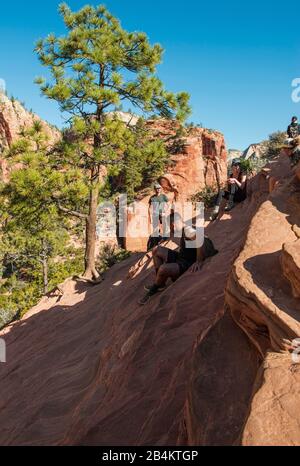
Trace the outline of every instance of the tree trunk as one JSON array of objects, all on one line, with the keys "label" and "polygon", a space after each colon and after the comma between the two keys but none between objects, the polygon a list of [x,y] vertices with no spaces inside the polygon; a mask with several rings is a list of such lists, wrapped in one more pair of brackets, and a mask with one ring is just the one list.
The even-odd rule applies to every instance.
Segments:
[{"label": "tree trunk", "polygon": [[90,193],[89,210],[89,214],[86,221],[86,240],[85,263],[85,268],[84,277],[91,279],[99,279],[99,274],[96,269],[95,262],[96,231],[97,214],[98,200],[99,189],[98,184],[98,178],[97,180],[92,181],[92,185]]},{"label": "tree trunk", "polygon": [[42,240],[42,253],[41,258],[40,260],[42,264],[43,284],[43,292],[45,296],[48,292],[48,253],[47,242],[44,237]]},{"label": "tree trunk", "polygon": [[43,278],[43,290],[45,296],[48,292],[48,266],[47,257],[44,256],[42,260]]},{"label": "tree trunk", "polygon": [[[84,276],[85,278],[97,280],[99,278],[99,274],[96,269],[95,262],[96,231],[97,212],[99,193],[99,166],[95,166],[91,172],[91,185],[89,205],[89,214],[86,221],[86,240],[85,263],[85,269]],[[96,119],[100,124],[102,122],[103,114],[102,102],[100,100],[97,106]],[[101,148],[101,130],[98,134],[94,134],[94,148]],[[99,87],[103,87],[104,81],[104,69],[103,65],[100,65],[99,74]]]}]

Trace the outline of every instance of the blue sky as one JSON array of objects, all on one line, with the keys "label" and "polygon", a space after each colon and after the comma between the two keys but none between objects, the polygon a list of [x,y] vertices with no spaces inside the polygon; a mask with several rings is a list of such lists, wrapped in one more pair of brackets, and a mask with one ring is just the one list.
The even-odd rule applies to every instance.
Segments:
[{"label": "blue sky", "polygon": [[[169,90],[176,91],[184,90],[190,93],[193,114],[190,120],[206,127],[220,130],[224,133],[228,148],[242,149],[251,143],[260,141],[276,130],[286,128],[292,114],[300,114],[300,103],[294,103],[291,98],[292,89],[291,83],[294,78],[300,77],[300,36],[299,32],[300,2],[252,0],[252,2],[192,0],[188,2],[173,0],[152,0],[147,2],[139,0],[110,0],[96,2],[75,0],[66,2],[75,10],[88,3],[93,4],[104,3],[113,14],[119,17],[124,27],[129,30],[141,30],[147,33],[152,43],[159,42],[165,50],[163,64],[158,67],[158,74]],[[64,30],[62,22],[57,12],[58,1],[28,0],[24,1],[1,2],[0,31],[0,78],[5,79],[8,92],[26,103],[27,107],[32,109],[50,122],[61,126],[62,122],[57,105],[41,96],[38,88],[33,82],[34,78],[45,73],[33,52],[35,41],[51,32],[62,34]]]}]

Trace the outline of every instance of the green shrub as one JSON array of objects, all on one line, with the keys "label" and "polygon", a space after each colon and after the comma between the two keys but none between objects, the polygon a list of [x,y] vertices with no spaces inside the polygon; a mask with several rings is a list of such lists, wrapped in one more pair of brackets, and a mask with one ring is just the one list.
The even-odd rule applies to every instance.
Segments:
[{"label": "green shrub", "polygon": [[205,207],[206,208],[210,208],[214,206],[218,192],[218,188],[215,186],[211,187],[207,186],[204,189],[191,196],[190,200],[194,203],[199,202],[203,202]]},{"label": "green shrub", "polygon": [[102,273],[106,271],[113,266],[113,265],[122,261],[130,256],[130,252],[116,246],[108,244],[104,244],[101,248],[97,260],[97,269]]},{"label": "green shrub", "polygon": [[[31,308],[36,305],[43,296],[42,287],[42,279],[39,271],[33,271],[32,276],[29,273],[26,281],[19,278],[17,273],[13,274],[7,279],[0,281],[0,328],[8,324],[13,320],[20,318]],[[62,257],[50,262],[49,267],[49,290],[51,290],[71,276],[82,274],[83,250],[70,248],[68,258]]]},{"label": "green shrub", "polygon": [[267,163],[267,159],[263,157],[252,157],[246,160],[241,158],[240,160],[240,164],[242,171],[248,175],[252,175],[252,176],[259,172],[266,164]]},{"label": "green shrub", "polygon": [[268,159],[272,159],[278,156],[282,148],[284,147],[287,136],[285,132],[278,131],[273,133],[269,136],[268,140],[264,141],[262,144],[263,153],[262,154],[263,158]]}]

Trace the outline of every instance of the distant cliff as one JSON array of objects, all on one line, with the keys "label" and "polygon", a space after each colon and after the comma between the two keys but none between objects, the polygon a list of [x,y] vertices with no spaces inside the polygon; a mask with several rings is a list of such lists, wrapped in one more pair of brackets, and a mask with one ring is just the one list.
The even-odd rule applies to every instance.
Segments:
[{"label": "distant cliff", "polygon": [[228,158],[227,156],[228,162],[230,162],[234,159],[239,158],[241,157],[243,152],[237,149],[228,149]]}]

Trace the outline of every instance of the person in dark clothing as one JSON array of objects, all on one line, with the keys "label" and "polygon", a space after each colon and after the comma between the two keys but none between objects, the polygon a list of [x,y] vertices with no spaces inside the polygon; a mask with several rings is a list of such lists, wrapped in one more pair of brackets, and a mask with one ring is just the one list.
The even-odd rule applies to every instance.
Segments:
[{"label": "person in dark clothing", "polygon": [[245,200],[247,196],[247,175],[243,172],[241,168],[241,164],[239,160],[233,160],[232,165],[232,170],[229,176],[226,190],[220,190],[217,199],[214,209],[210,218],[210,220],[215,220],[219,213],[221,203],[223,198],[227,199],[227,204],[224,211],[229,211],[233,208],[236,203],[239,203]]},{"label": "person in dark clothing", "polygon": [[293,116],[290,124],[287,129],[288,138],[293,139],[300,135],[300,125],[298,124],[298,120],[297,116]]},{"label": "person in dark clothing", "polygon": [[191,227],[187,226],[183,228],[182,233],[179,250],[177,251],[161,246],[156,246],[153,250],[153,258],[156,275],[156,279],[154,284],[145,287],[147,293],[139,302],[139,304],[144,304],[154,295],[158,292],[164,289],[167,281],[170,277],[174,281],[176,280],[191,267],[191,272],[195,272],[201,269],[203,261],[207,258],[213,256],[218,253],[209,237],[204,237],[204,241],[201,247],[187,247],[186,241],[196,241],[196,230]]},{"label": "person in dark clothing", "polygon": [[151,237],[159,237],[162,232],[162,237],[167,236],[166,225],[166,212],[167,214],[169,200],[167,196],[163,193],[162,188],[157,182],[154,186],[155,194],[149,198],[149,203],[148,214],[149,222],[152,227],[152,232]]},{"label": "person in dark clothing", "polygon": [[289,156],[291,164],[292,169],[293,168],[298,165],[298,164],[300,161],[300,134],[299,136],[295,137],[290,144],[289,148],[285,149],[285,153]]}]

